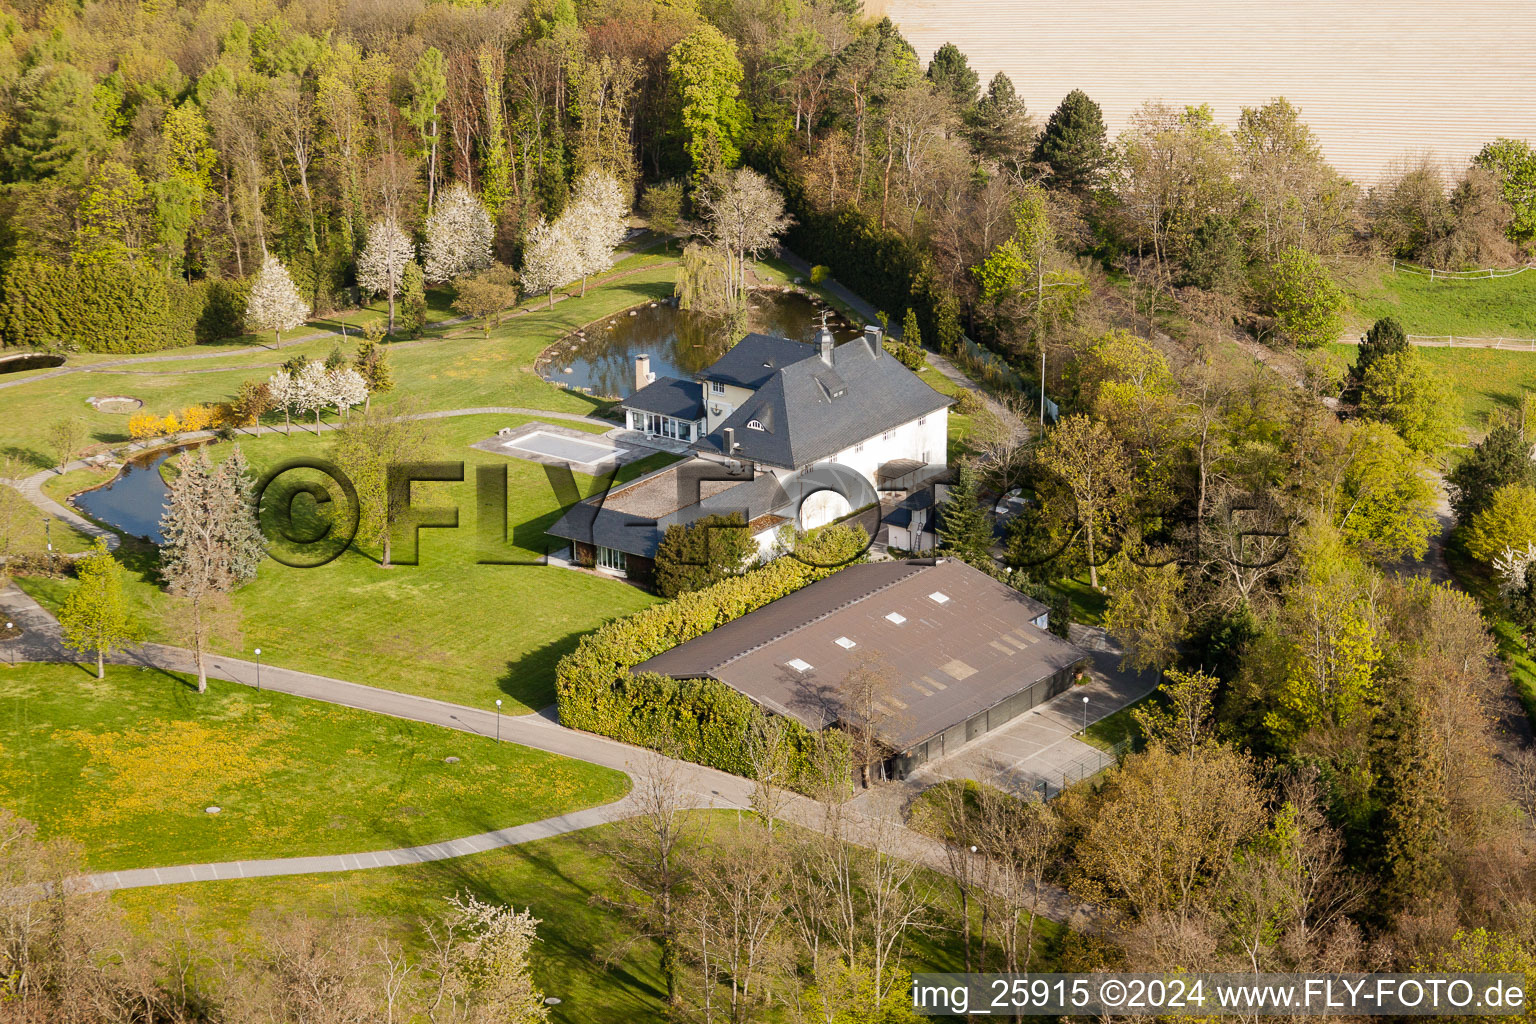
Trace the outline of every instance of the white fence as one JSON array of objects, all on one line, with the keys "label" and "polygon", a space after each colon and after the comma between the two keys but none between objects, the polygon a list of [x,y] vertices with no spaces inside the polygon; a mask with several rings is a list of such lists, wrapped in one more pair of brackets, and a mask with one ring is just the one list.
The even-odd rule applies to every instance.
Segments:
[{"label": "white fence", "polygon": [[1395,259],[1393,259],[1393,271],[1427,277],[1432,281],[1472,281],[1508,278],[1536,269],[1536,263],[1512,268],[1491,268],[1463,271],[1449,271],[1420,267]]}]

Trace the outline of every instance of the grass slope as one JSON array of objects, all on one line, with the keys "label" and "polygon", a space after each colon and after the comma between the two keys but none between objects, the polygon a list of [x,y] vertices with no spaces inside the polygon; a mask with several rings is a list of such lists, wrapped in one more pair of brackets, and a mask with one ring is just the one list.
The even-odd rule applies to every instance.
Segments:
[{"label": "grass slope", "polygon": [[[1421,347],[1416,349],[1429,365],[1449,379],[1462,402],[1461,419],[1478,436],[1484,431],[1489,415],[1496,411],[1518,412],[1523,392],[1536,390],[1536,352],[1469,348]],[[1356,345],[1329,346],[1336,356],[1352,365],[1357,357]]]},{"label": "grass slope", "polygon": [[[656,942],[638,936],[626,918],[601,904],[599,897],[612,891],[604,844],[612,841],[613,827],[602,827],[543,841],[444,862],[339,874],[207,883],[120,892],[112,898],[142,927],[182,910],[200,930],[224,930],[238,937],[254,915],[272,906],[323,915],[350,913],[379,919],[407,944],[420,947],[424,939],[415,921],[440,916],[445,898],[468,890],[492,902],[530,910],[541,922],[532,958],[534,979],[545,993],[562,1001],[551,1009],[551,1021],[575,1024],[627,1024],[668,1019]],[[918,971],[963,971],[960,935],[942,930],[910,940],[908,962]],[[1045,961],[1052,961],[1063,930],[1043,919],[1036,928]],[[925,871],[920,882],[938,898],[948,898],[949,884]],[[705,812],[710,829],[734,828],[735,812]],[[609,953],[618,953],[610,966],[601,962]]]},{"label": "grass slope", "polygon": [[[534,559],[545,550],[545,529],[560,514],[561,504],[541,466],[469,448],[499,428],[529,422],[529,417],[482,415],[441,420],[435,459],[466,462],[464,483],[422,483],[413,487],[413,501],[460,508],[459,529],[423,529],[415,564],[383,569],[371,554],[353,549],[321,568],[295,569],[265,560],[256,580],[233,595],[242,619],[243,642],[218,645],[231,654],[262,647],[265,662],[454,702],[486,706],[500,696],[511,714],[533,711],[552,703],[554,665],[584,633],[656,600],[636,587],[597,574],[550,566],[478,564],[474,467],[488,463],[508,466],[509,558]],[[156,577],[157,553],[146,544],[129,542],[118,553],[129,569],[128,594],[138,617],[155,639],[174,640],[165,613],[169,605]],[[238,442],[257,472],[295,455],[325,455],[327,439],[297,429],[292,437],[271,434]],[[30,594],[55,611],[63,602],[74,581],[24,578],[19,581]],[[621,479],[629,479],[668,460],[664,455],[624,467]],[[574,481],[584,495],[601,487],[601,481],[578,475]],[[396,545],[395,560],[409,560],[410,545]]]},{"label": "grass slope", "polygon": [[102,870],[252,858],[369,851],[432,842],[504,827],[616,800],[629,788],[621,772],[466,733],[215,681],[200,696],[193,680],[148,669],[110,666],[103,681],[78,665],[0,665],[0,804],[34,821],[45,836],[65,835],[83,844],[90,866]]},{"label": "grass slope", "polygon": [[1391,316],[1399,320],[1409,334],[1431,336],[1536,338],[1536,269],[1510,277],[1469,281],[1432,281],[1426,276],[1371,269],[1343,277],[1351,307],[1348,315],[1351,325],[1361,333],[1380,317]]}]

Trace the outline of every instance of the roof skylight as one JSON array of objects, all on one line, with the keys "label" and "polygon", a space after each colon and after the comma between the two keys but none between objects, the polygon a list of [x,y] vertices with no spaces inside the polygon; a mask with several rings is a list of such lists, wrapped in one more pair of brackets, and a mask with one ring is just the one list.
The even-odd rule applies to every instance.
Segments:
[{"label": "roof skylight", "polygon": [[940,605],[946,604],[950,599],[946,594],[940,591],[936,591],[928,595],[931,600]]},{"label": "roof skylight", "polygon": [[893,611],[884,617],[893,624],[900,625],[906,622],[905,616]]},{"label": "roof skylight", "polygon": [[799,658],[795,658],[786,662],[787,666],[793,669],[797,672],[803,674],[812,669],[812,665]]},{"label": "roof skylight", "polygon": [[857,646],[855,642],[846,636],[842,636],[837,638],[834,642],[845,649],[851,649]]}]

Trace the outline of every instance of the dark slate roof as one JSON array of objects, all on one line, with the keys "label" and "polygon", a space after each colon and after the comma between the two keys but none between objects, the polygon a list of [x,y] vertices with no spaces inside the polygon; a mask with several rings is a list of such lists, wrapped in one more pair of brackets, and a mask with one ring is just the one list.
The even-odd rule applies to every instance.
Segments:
[{"label": "dark slate roof", "polygon": [[620,403],[621,407],[693,421],[704,418],[703,397],[703,385],[696,381],[665,377],[661,377],[629,396]]},{"label": "dark slate roof", "polygon": [[[835,347],[830,367],[814,352],[773,374],[714,431],[694,443],[694,450],[724,455],[723,429],[734,428],[738,447],[731,457],[789,469],[803,468],[891,429],[953,404],[954,400],[934,390],[884,350],[873,351],[863,338]],[[763,430],[747,426],[756,420]]]},{"label": "dark slate roof", "polygon": [[815,346],[799,341],[752,332],[745,337],[708,368],[698,375],[701,380],[716,380],[724,383],[755,390],[782,368],[802,360],[816,352]]},{"label": "dark slate roof", "polygon": [[[607,547],[652,559],[668,526],[689,523],[709,515],[740,512],[748,524],[787,505],[790,499],[771,473],[760,473],[750,480],[705,480],[699,484],[699,501],[688,504],[691,489],[681,484],[677,472],[684,466],[701,464],[701,459],[672,465],[573,505],[547,532],[552,536]],[[724,468],[712,463],[707,467],[717,472]]]},{"label": "dark slate roof", "polygon": [[[1047,607],[960,561],[946,559],[856,564],[634,667],[634,673],[652,671],[678,678],[712,678],[723,682],[777,713],[791,716],[812,728],[823,728],[839,719],[838,688],[851,669],[875,652],[894,677],[890,701],[901,705],[882,727],[882,740],[901,751],[998,704],[1035,683],[1086,660],[1088,653],[1034,625]],[[800,672],[787,663],[796,658],[811,666]],[[838,639],[849,639],[855,646],[846,649]]]}]

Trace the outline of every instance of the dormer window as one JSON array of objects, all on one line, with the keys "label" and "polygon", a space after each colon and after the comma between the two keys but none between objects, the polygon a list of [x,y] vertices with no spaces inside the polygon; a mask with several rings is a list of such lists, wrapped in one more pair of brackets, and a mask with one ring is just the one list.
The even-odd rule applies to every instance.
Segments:
[{"label": "dormer window", "polygon": [[762,431],[766,430],[763,424],[759,419],[750,419],[747,424],[747,428],[753,430]]},{"label": "dormer window", "polygon": [[710,389],[712,394],[725,394],[725,384],[720,381],[710,381]]}]

